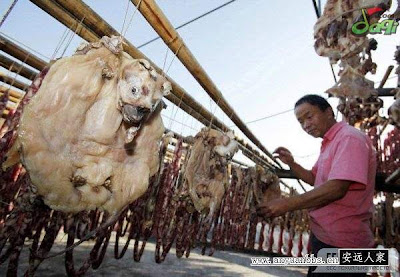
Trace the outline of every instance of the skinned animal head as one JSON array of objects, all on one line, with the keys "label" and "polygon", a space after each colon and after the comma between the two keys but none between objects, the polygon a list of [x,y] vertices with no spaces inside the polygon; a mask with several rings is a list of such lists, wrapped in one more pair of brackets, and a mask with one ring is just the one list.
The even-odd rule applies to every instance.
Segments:
[{"label": "skinned animal head", "polygon": [[171,85],[164,76],[158,74],[148,61],[141,59],[122,66],[122,69],[119,75],[117,88],[119,109],[122,111],[124,122],[130,125],[137,125],[149,114],[155,110],[163,97],[170,93],[171,89]]},{"label": "skinned animal head", "polygon": [[281,192],[279,184],[280,181],[277,175],[270,171],[263,168],[257,165],[256,168],[252,170],[255,174],[255,179],[253,192],[254,192],[257,203],[268,202],[274,199],[277,199],[281,197]]},{"label": "skinned animal head", "polygon": [[238,151],[238,144],[235,139],[234,135],[232,131],[230,131],[226,133],[225,134],[219,131],[212,129],[207,128],[203,128],[201,132],[204,138],[214,145],[213,150],[214,153],[229,160],[232,159],[233,155]]}]

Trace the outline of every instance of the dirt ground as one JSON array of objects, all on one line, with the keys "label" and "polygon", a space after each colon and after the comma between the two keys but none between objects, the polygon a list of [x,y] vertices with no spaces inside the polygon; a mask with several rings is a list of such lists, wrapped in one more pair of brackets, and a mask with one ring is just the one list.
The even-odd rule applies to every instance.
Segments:
[{"label": "dirt ground", "polygon": [[[178,259],[175,255],[175,249],[172,248],[165,261],[161,264],[155,263],[154,258],[155,243],[148,242],[142,257],[140,263],[135,262],[132,257],[133,253],[133,241],[122,259],[118,260],[114,259],[114,245],[111,239],[106,256],[98,270],[89,269],[85,276],[160,276],[164,277],[181,276],[230,276],[234,277],[247,276],[284,276],[286,277],[305,276],[307,272],[307,267],[250,267],[251,258],[255,255],[234,252],[222,251],[216,251],[213,256],[202,256],[198,248],[192,250],[189,258],[184,258]],[[64,256],[60,256],[43,261],[37,271],[35,276],[44,276],[48,277],[57,276],[66,276],[64,264]],[[86,242],[76,248],[74,252],[75,266],[79,267],[88,256],[94,242]],[[20,262],[18,272],[18,276],[22,276],[28,264],[29,246],[27,243],[20,257]],[[53,246],[52,253],[59,251],[65,247],[66,237],[61,237],[56,240],[57,243]],[[0,266],[0,276],[6,276],[7,262]],[[120,244],[124,244],[123,239]]]}]

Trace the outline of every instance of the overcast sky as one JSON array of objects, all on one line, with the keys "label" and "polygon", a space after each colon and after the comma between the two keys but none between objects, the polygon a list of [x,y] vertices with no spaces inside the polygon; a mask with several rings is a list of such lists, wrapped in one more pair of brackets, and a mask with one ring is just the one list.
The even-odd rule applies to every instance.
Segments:
[{"label": "overcast sky", "polygon": [[[334,82],[328,60],[316,54],[313,47],[313,26],[317,20],[311,0],[289,1],[237,0],[223,8],[191,24],[180,29],[179,33],[188,47],[243,121],[247,122],[292,109],[297,99],[308,93],[314,93],[326,96],[323,92],[332,86]],[[28,1],[19,1],[0,31],[12,37],[47,57],[52,57],[66,28],[57,21]],[[285,146],[292,151],[297,161],[310,168],[319,156],[320,140],[309,136],[302,131],[292,111],[247,125],[271,153],[277,146]],[[178,59],[174,59],[172,54],[161,39],[139,49],[162,69],[165,60],[169,76],[183,87],[187,92],[229,126],[233,125],[209,97]],[[174,27],[178,26],[228,1],[226,0],[159,0],[157,2]],[[378,65],[377,75],[367,77],[376,82],[381,80],[388,66],[394,63],[393,59],[396,43],[399,44],[399,34],[389,36],[374,35],[378,42],[378,50],[373,53],[373,59]],[[127,0],[86,0],[85,2],[115,28],[121,30],[127,5]],[[163,113],[165,126],[183,135],[194,134],[202,128],[201,124],[170,104]],[[137,47],[158,35],[139,13],[136,13],[125,37]],[[76,36],[69,45],[63,44],[57,57],[65,50],[65,55],[71,55],[82,40]],[[0,5],[0,13],[4,14],[12,0],[1,0]],[[394,87],[397,79],[391,78],[385,87]],[[134,7],[130,2],[127,20],[130,20]],[[331,98],[330,102],[336,107],[336,101]],[[240,134],[239,130],[234,126],[235,133]],[[338,66],[334,65],[335,72],[338,73]],[[169,121],[170,116],[176,121]]]}]

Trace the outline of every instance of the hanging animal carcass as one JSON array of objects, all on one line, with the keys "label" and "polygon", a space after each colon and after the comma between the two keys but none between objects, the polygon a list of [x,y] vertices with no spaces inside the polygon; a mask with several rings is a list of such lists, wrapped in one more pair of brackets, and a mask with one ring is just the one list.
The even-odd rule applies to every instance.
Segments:
[{"label": "hanging animal carcass", "polygon": [[[315,49],[318,55],[328,57],[333,64],[340,60],[341,71],[339,73],[340,79],[335,86],[325,91],[336,96],[349,97],[357,97],[366,98],[377,94],[374,88],[374,83],[364,77],[368,72],[375,73],[376,69],[376,64],[372,62],[371,51],[375,49],[376,45],[373,39],[370,40],[366,35],[357,35],[352,32],[352,26],[365,16],[364,8],[379,7],[379,12],[372,15],[367,19],[371,25],[379,20],[382,13],[390,8],[391,1],[385,0],[358,0],[354,1],[342,0],[328,0],[324,9],[323,15],[319,18],[314,27]],[[358,55],[362,52],[361,56]]]},{"label": "hanging animal carcass", "polygon": [[225,192],[228,182],[228,176],[227,163],[238,150],[238,145],[231,131],[226,134],[216,130],[208,128],[203,128],[196,136],[187,164],[185,174],[185,178],[188,182],[189,192],[195,207],[200,213],[207,213],[210,220],[218,209]]},{"label": "hanging animal carcass", "polygon": [[103,37],[99,42],[81,45],[74,56],[60,59],[52,65],[39,90],[25,108],[19,125],[17,141],[8,153],[8,158],[2,167],[6,168],[20,161],[29,173],[32,183],[47,205],[56,210],[67,212],[76,212],[98,208],[114,213],[141,196],[147,190],[149,178],[157,172],[159,163],[158,148],[164,129],[160,114],[162,107],[162,97],[170,91],[172,85],[162,76],[145,60],[135,60],[123,51],[121,37]]}]

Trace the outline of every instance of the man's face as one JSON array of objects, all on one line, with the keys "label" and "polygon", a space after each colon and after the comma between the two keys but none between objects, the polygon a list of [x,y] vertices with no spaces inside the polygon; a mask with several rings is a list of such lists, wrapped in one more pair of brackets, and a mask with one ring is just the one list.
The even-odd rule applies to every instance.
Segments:
[{"label": "man's face", "polygon": [[295,108],[295,114],[297,119],[301,125],[303,130],[313,137],[318,138],[318,137],[322,138],[332,125],[336,121],[334,121],[331,109],[329,108],[322,112],[319,107],[312,105],[308,103],[303,103]]}]

